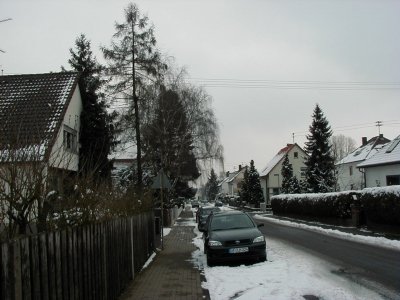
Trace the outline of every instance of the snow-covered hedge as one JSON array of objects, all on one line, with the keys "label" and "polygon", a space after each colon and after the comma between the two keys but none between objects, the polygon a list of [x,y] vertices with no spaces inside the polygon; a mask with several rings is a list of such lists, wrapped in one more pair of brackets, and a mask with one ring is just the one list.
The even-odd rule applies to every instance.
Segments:
[{"label": "snow-covered hedge", "polygon": [[[395,186],[374,188],[367,188],[360,191],[349,191],[333,193],[317,194],[302,194],[280,195],[271,197],[271,204],[274,214],[281,215],[298,215],[318,217],[351,218],[351,205],[356,204],[361,205],[362,211],[367,220],[376,223],[396,225],[400,225],[400,185]],[[353,195],[358,196],[355,202]]]},{"label": "snow-covered hedge", "polygon": [[395,225],[400,225],[400,185],[385,187],[373,188],[367,188],[362,191],[360,199],[362,205],[366,214],[367,220],[377,223]]},{"label": "snow-covered hedge", "polygon": [[302,194],[279,195],[271,197],[271,204],[274,214],[293,214],[317,217],[350,218],[351,216],[351,205],[353,202],[353,194],[357,195],[361,192],[349,191],[344,192],[332,193]]}]

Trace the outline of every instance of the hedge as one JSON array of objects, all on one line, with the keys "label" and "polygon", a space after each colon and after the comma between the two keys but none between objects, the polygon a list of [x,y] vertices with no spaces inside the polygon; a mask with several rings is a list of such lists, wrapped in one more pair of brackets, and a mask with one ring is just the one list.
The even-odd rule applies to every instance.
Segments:
[{"label": "hedge", "polygon": [[[351,208],[354,204],[358,205],[362,208],[362,212],[367,221],[381,224],[400,225],[400,186],[368,188],[359,191],[349,191],[333,193],[317,194],[301,194],[279,195],[271,197],[271,204],[274,215],[294,215],[316,217],[330,217],[343,219],[347,218],[351,218]],[[353,195],[357,195],[357,201],[354,200]]]},{"label": "hedge", "polygon": [[351,206],[353,202],[353,194],[359,195],[361,192],[350,191],[337,193],[299,194],[281,195],[271,197],[271,205],[274,214],[292,214],[315,217],[351,218]]},{"label": "hedge", "polygon": [[375,223],[393,225],[400,225],[400,186],[394,186],[375,188],[367,188],[362,191],[360,199],[362,206],[364,209],[367,220]]}]

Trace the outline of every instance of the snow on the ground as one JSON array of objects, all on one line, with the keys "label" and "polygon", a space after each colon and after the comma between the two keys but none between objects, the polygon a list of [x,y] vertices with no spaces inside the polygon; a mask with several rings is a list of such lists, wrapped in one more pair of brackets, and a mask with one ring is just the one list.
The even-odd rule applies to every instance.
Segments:
[{"label": "snow on the ground", "polygon": [[211,299],[275,299],[280,300],[295,299],[304,300],[304,295],[313,295],[325,300],[333,300],[383,299],[380,295],[331,271],[338,271],[338,267],[294,248],[281,241],[268,238],[267,243],[267,251],[268,261],[251,265],[208,267],[203,249],[202,233],[197,230],[196,224],[193,220],[194,231],[197,236],[192,240],[198,249],[192,253],[192,261],[204,274],[207,281],[202,283],[204,289],[208,289]]},{"label": "snow on the ground", "polygon": [[333,229],[328,229],[317,226],[312,226],[300,223],[268,217],[268,216],[255,215],[254,218],[257,219],[264,219],[276,223],[309,230],[324,234],[333,236],[345,239],[378,246],[399,250],[400,250],[400,240],[393,240],[382,237],[367,236],[361,235],[357,235],[350,233],[348,233]]},{"label": "snow on the ground", "polygon": [[168,235],[171,231],[171,228],[169,227],[164,227],[163,230],[163,235],[164,237]]},{"label": "snow on the ground", "polygon": [[145,263],[143,266],[141,271],[142,271],[148,267],[154,259],[156,255],[156,254],[154,251],[151,256],[149,258]]}]

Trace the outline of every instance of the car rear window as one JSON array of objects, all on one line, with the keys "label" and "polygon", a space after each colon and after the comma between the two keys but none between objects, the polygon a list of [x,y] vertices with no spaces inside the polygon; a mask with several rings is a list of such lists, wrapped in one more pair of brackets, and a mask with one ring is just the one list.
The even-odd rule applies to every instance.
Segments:
[{"label": "car rear window", "polygon": [[223,230],[234,229],[247,228],[254,227],[254,224],[251,219],[247,215],[243,214],[239,214],[235,215],[227,215],[215,216],[212,218],[211,225],[211,230]]}]

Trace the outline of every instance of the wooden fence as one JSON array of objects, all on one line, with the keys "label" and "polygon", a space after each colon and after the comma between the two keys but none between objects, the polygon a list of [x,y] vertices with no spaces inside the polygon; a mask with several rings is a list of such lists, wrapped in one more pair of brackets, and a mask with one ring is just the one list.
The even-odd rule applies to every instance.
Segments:
[{"label": "wooden fence", "polygon": [[108,299],[117,299],[129,282],[142,267],[154,250],[155,231],[153,211],[132,217],[58,231],[44,233],[19,239],[0,245],[0,299],[41,299],[45,300],[52,299],[62,300],[69,299],[83,299],[87,300]]}]

